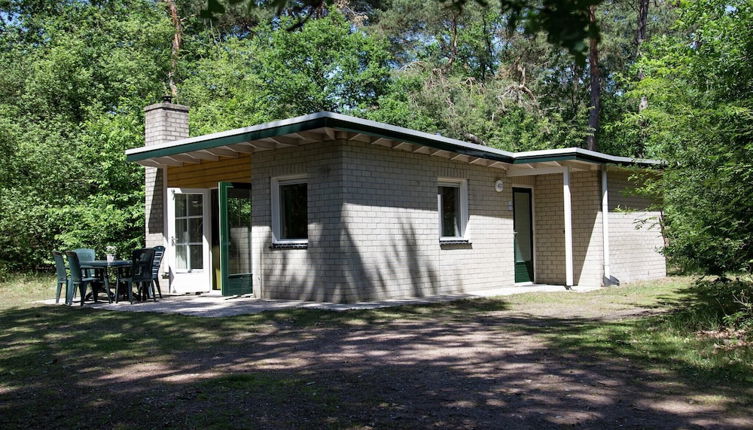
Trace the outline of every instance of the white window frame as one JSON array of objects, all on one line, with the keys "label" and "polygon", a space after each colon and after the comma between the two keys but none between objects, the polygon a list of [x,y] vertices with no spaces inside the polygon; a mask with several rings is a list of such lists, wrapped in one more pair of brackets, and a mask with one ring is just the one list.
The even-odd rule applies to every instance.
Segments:
[{"label": "white window frame", "polygon": [[[308,245],[308,239],[281,239],[281,232],[280,193],[280,187],[284,185],[307,184],[307,202],[309,191],[309,181],[307,175],[294,175],[292,176],[287,176],[271,178],[271,207],[273,244],[300,245]],[[307,220],[307,232],[308,230],[308,218]]]},{"label": "white window frame", "polygon": [[448,178],[439,178],[437,182],[437,187],[453,187],[459,189],[459,195],[460,203],[459,207],[460,213],[458,214],[459,220],[460,236],[442,236],[442,204],[440,195],[437,191],[438,233],[440,242],[445,241],[470,241],[469,227],[468,194],[468,183],[467,179]]}]

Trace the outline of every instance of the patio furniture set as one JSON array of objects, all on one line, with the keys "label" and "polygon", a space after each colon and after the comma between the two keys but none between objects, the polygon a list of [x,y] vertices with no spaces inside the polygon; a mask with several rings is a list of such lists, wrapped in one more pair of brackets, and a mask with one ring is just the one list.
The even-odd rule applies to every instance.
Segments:
[{"label": "patio furniture set", "polygon": [[[127,298],[132,305],[134,299],[145,301],[150,298],[155,302],[158,296],[162,298],[159,282],[159,270],[166,248],[160,245],[153,248],[138,249],[133,251],[131,260],[120,260],[109,257],[105,260],[97,260],[95,249],[83,248],[65,252],[53,251],[57,279],[56,288],[56,303],[59,303],[63,286],[65,286],[65,304],[72,305],[77,289],[80,299],[81,307],[90,297],[95,303],[99,302],[99,294],[104,292],[109,303],[118,303],[121,298]],[[114,280],[114,293],[111,287]],[[111,272],[115,275],[112,279]]]}]

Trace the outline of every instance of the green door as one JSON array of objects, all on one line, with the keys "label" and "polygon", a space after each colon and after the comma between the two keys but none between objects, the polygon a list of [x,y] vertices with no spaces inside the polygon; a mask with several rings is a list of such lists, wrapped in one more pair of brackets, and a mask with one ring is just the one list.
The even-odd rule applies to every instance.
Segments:
[{"label": "green door", "polygon": [[251,238],[251,218],[252,214],[251,197],[251,184],[221,182],[219,185],[220,253],[221,289],[224,296],[246,294],[252,293]]},{"label": "green door", "polygon": [[534,282],[533,245],[532,196],[532,190],[525,188],[513,188],[514,235],[515,279],[515,283],[530,282]]}]

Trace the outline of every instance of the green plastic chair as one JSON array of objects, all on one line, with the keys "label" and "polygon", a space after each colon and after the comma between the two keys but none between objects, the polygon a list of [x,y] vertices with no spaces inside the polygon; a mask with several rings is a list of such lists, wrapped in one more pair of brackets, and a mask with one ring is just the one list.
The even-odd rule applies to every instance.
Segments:
[{"label": "green plastic chair", "polygon": [[64,258],[62,253],[58,251],[54,251],[52,252],[55,265],[57,279],[56,286],[56,303],[59,303],[62,287],[64,284],[66,288],[65,304],[70,305],[72,304],[73,296],[75,293],[67,273]]},{"label": "green plastic chair", "polygon": [[[94,261],[96,258],[96,254],[94,249],[88,248],[80,248],[73,250],[78,256],[80,262],[85,262]],[[88,277],[94,277],[95,275],[94,270],[88,269],[84,269],[84,275]]]},{"label": "green plastic chair", "polygon": [[165,247],[160,245],[152,248],[154,251],[154,256],[152,272],[152,280],[157,289],[160,299],[162,299],[162,295],[160,286],[159,281],[159,271],[163,257],[165,253]]},{"label": "green plastic chair", "polygon": [[[81,267],[78,254],[74,250],[65,252],[68,262],[70,270],[70,282],[73,288],[78,287],[80,295],[80,305],[83,307],[86,295],[86,288],[90,286],[92,293],[95,303],[98,302],[98,291],[95,283],[99,280],[94,277],[85,277]],[[111,301],[109,292],[107,290],[108,300]]]},{"label": "green plastic chair", "polygon": [[[154,249],[148,248],[142,249],[134,250],[132,254],[132,262],[129,277],[118,279],[118,286],[122,283],[126,285],[129,301],[133,304],[133,287],[136,286],[138,297],[147,300],[150,292],[154,301],[156,302],[156,297],[152,285],[153,262],[155,253]],[[120,295],[116,294],[116,304]]]}]

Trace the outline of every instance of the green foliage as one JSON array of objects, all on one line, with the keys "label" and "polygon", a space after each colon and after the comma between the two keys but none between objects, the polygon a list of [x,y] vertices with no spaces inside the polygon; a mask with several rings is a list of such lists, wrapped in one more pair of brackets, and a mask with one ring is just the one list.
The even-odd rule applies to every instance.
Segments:
[{"label": "green foliage", "polygon": [[389,82],[388,55],[385,44],[380,40],[353,29],[340,13],[331,13],[327,17],[310,22],[299,31],[291,32],[285,30],[287,22],[259,27],[253,38],[231,37],[208,48],[200,60],[191,66],[182,87],[182,100],[194,107],[191,113],[193,132],[199,134],[232,128],[319,111],[336,111],[359,115],[374,104],[379,95],[385,92]]},{"label": "green foliage", "polygon": [[11,269],[35,267],[46,262],[52,249],[88,246],[102,251],[106,245],[115,245],[123,252],[140,243],[143,230],[143,173],[140,167],[125,162],[124,150],[143,144],[143,107],[163,92],[163,84],[153,77],[163,75],[169,52],[169,22],[162,11],[146,0],[123,0],[93,3],[53,1],[41,10],[35,2],[13,1],[13,20],[7,20],[0,38],[0,63],[4,72],[0,80],[0,122],[3,126],[0,138],[5,161],[0,168],[0,261]]},{"label": "green foliage", "polygon": [[614,128],[624,133],[633,149],[650,156],[667,160],[667,169],[660,180],[664,195],[666,233],[670,242],[666,252],[685,268],[720,275],[730,272],[750,271],[753,267],[753,181],[753,75],[750,59],[753,55],[753,29],[749,24],[753,18],[753,4],[749,1],[705,1],[683,3],[677,26],[678,35],[657,37],[636,67],[644,70],[645,78],[635,83],[627,96],[636,102],[642,95],[650,101],[649,107],[639,113],[626,113]]},{"label": "green foliage", "polygon": [[566,52],[553,48],[542,35],[528,36],[518,31],[509,31],[510,17],[499,13],[493,6],[466,5],[461,14],[434,1],[416,2],[405,0],[391,2],[391,7],[374,15],[375,24],[365,29],[387,39],[397,67],[390,90],[380,99],[377,107],[368,113],[369,118],[420,129],[464,140],[482,141],[490,146],[511,150],[539,149],[581,145],[587,134],[587,88],[572,81],[581,79],[579,70]]},{"label": "green foliage", "polygon": [[[196,17],[207,4],[199,0],[176,0],[183,27],[183,42],[176,70],[180,101],[191,106],[191,133],[196,135],[324,110],[332,110],[514,151],[582,146],[587,134],[589,72],[573,59],[573,49],[593,27],[581,25],[582,13],[594,1],[530,3],[422,0],[310,2],[258,2],[228,1],[225,13],[211,23]],[[174,30],[163,3],[147,0],[57,1],[13,0],[4,2],[0,22],[0,233],[0,265],[11,271],[45,264],[53,248],[117,246],[121,254],[141,243],[143,232],[143,172],[139,166],[125,162],[123,150],[143,144],[143,108],[165,93]],[[639,47],[635,42],[636,11],[632,3],[610,0],[599,2],[601,70],[603,77],[603,126],[599,139],[603,150],[614,154],[666,159],[669,165],[663,175],[647,183],[643,191],[664,203],[663,227],[670,241],[666,253],[686,268],[717,274],[750,270],[753,265],[753,211],[749,196],[753,194],[753,95],[753,29],[747,24],[753,19],[750,0],[681,2],[652,1],[648,19],[650,41]],[[573,21],[552,18],[551,12],[577,15]],[[649,106],[637,111],[642,98]]]},{"label": "green foliage", "polygon": [[[546,111],[531,92],[511,80],[500,77],[483,83],[471,78],[464,78],[457,76],[446,76],[435,70],[428,71],[417,69],[401,72],[395,79],[394,88],[380,99],[378,109],[368,113],[369,118],[376,120],[418,129],[435,131],[443,135],[468,141],[483,141],[486,145],[513,151],[518,151],[559,147],[577,146],[585,136],[585,128],[564,120],[562,114],[553,109]],[[580,113],[585,117],[585,110]]]},{"label": "green foliage", "polygon": [[690,330],[716,330],[723,329],[748,331],[753,336],[753,283],[745,280],[700,280],[694,283],[692,287],[688,289],[688,295],[684,305],[670,319],[675,326],[680,326]]},{"label": "green foliage", "polygon": [[[124,150],[143,145],[143,108],[164,94],[173,28],[162,4],[144,0],[116,0],[92,3],[59,1],[45,5],[20,0],[13,3],[0,35],[0,63],[5,71],[0,78],[0,180],[0,263],[8,270],[28,269],[49,263],[51,250],[91,247],[102,253],[107,245],[115,246],[121,256],[143,243],[143,168],[125,161]],[[285,31],[286,21],[275,21],[256,27],[253,37],[234,20],[228,20],[224,27],[210,30],[190,18],[186,22],[186,41],[179,66],[183,101],[195,107],[190,114],[195,135],[323,110],[359,113],[372,106],[389,85],[388,53],[382,40],[355,29],[339,13],[332,13],[295,32]],[[189,11],[192,4],[181,4]]]},{"label": "green foliage", "polygon": [[[488,7],[492,3],[497,12],[509,15],[509,28],[515,28],[519,26],[528,34],[546,33],[548,42],[569,51],[581,66],[585,61],[587,46],[585,40],[591,37],[599,37],[599,26],[589,21],[589,7],[600,4],[602,0],[546,0],[542,1],[526,0],[498,0],[491,2],[483,0],[431,0],[434,6],[451,12],[458,15],[476,6]],[[246,5],[249,11],[264,8],[273,9],[278,16],[295,16],[297,20],[287,26],[292,29],[301,27],[313,16],[320,14],[336,2],[332,0],[208,0],[206,8],[202,10],[202,17],[213,18],[226,12],[228,8],[241,3]],[[358,5],[369,9],[381,2],[365,0]],[[339,3],[349,6],[349,1]]]}]

